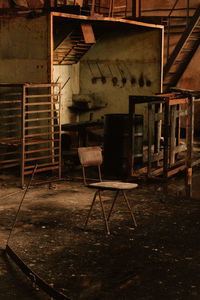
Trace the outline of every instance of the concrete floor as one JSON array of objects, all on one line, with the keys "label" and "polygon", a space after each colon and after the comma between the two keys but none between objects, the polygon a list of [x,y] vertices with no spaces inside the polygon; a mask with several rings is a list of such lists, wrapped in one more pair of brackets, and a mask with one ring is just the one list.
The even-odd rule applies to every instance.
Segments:
[{"label": "concrete floor", "polygon": [[[183,178],[179,177],[170,181],[169,188],[169,194],[163,203],[162,198],[162,185],[150,183],[139,183],[139,189],[127,192],[139,226],[135,229],[123,201],[118,201],[110,221],[111,236],[106,236],[99,203],[95,207],[87,231],[83,231],[83,226],[94,191],[84,187],[80,180],[67,180],[51,185],[47,184],[30,188],[21,208],[15,228],[12,233],[9,244],[33,271],[71,299],[118,299],[122,300],[137,299],[165,299],[169,300],[182,299],[199,299],[200,292],[199,253],[199,229],[200,172],[198,168],[193,175],[193,199],[187,201],[184,196]],[[1,253],[0,262],[1,266],[0,299],[8,300],[43,299],[51,299],[46,294],[39,290],[33,288],[31,283],[5,254],[4,251],[9,233],[24,191],[19,188],[19,178],[14,174],[0,174],[0,193],[1,197],[0,210],[0,243]],[[112,192],[105,192],[104,197],[106,210],[109,210],[112,198]]]}]

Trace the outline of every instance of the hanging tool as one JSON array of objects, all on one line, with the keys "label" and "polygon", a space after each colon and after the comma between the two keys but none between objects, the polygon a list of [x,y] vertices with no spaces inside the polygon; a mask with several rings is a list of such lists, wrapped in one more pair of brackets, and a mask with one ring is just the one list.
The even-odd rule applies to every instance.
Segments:
[{"label": "hanging tool", "polygon": [[128,67],[124,61],[124,66],[125,66],[130,76],[130,81],[132,86],[134,86],[136,83],[136,79],[131,73]]},{"label": "hanging tool", "polygon": [[125,85],[127,81],[126,77],[124,77],[124,71],[120,68],[119,64],[116,64],[117,67],[120,73],[122,80],[122,85],[124,86]]},{"label": "hanging tool", "polygon": [[107,65],[112,77],[112,80],[113,86],[116,86],[118,82],[118,78],[114,76],[113,75],[113,74],[109,65]]},{"label": "hanging tool", "polygon": [[98,63],[96,63],[97,66],[100,74],[101,76],[101,80],[104,85],[106,82],[106,78],[103,74],[100,68]]}]

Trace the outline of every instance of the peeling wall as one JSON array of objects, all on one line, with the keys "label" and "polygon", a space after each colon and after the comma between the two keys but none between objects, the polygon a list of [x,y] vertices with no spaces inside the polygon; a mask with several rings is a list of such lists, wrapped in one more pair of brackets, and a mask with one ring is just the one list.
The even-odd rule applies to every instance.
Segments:
[{"label": "peeling wall", "polygon": [[42,83],[46,83],[48,80],[48,76],[47,72],[48,66],[48,27],[47,16],[43,16],[35,18],[30,18],[23,16],[2,16],[0,19],[0,37],[1,35],[0,44],[0,82],[19,83],[23,82]]},{"label": "peeling wall", "polygon": [[78,94],[79,92],[79,64],[75,64],[73,65],[54,65],[53,70],[53,76],[54,82],[58,82],[61,83],[61,89],[62,87],[61,96],[62,94],[61,99],[62,99],[61,104],[61,124],[69,123],[72,122],[76,121],[76,120],[73,113],[71,112],[69,108],[72,104],[72,95],[74,94]]},{"label": "peeling wall", "polygon": [[[134,29],[130,29],[125,31],[116,30],[116,32],[108,33],[91,48],[81,61],[80,68],[80,94],[93,94],[96,102],[97,109],[92,111],[94,120],[100,118],[109,113],[128,113],[128,105],[129,95],[150,95],[161,91],[161,57],[162,47],[161,30],[141,31],[134,31]],[[80,115],[80,120],[89,120],[91,111]],[[140,105],[138,112],[146,113],[145,107]],[[112,78],[116,77],[118,81],[116,85],[113,85]],[[101,79],[102,74],[107,79],[104,84]],[[96,83],[92,83],[92,77],[97,77]],[[98,106],[102,106],[107,103],[105,108],[98,109]],[[123,85],[122,79],[126,77],[126,81]]]}]

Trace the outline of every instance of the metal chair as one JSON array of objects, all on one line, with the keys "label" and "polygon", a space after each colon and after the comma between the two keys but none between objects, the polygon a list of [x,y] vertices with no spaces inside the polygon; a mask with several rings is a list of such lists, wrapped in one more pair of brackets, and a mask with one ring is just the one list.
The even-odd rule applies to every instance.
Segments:
[{"label": "metal chair", "polygon": [[[126,190],[130,190],[138,187],[138,184],[133,183],[129,183],[118,181],[102,181],[101,172],[101,164],[103,163],[102,150],[100,147],[78,147],[78,153],[80,161],[82,167],[83,177],[84,184],[91,188],[95,188],[96,190],[89,210],[85,224],[84,229],[85,230],[87,226],[97,195],[99,196],[99,199],[102,210],[104,220],[107,234],[110,234],[110,231],[108,222],[110,218],[113,209],[118,196],[121,193],[126,204],[130,212],[133,223],[136,228],[137,224],[127,197],[125,193]],[[116,192],[109,212],[108,217],[107,217],[102,199],[101,192],[105,190],[110,190]],[[87,184],[86,178],[85,167],[97,166],[98,170],[99,177],[99,181],[94,183]]]}]

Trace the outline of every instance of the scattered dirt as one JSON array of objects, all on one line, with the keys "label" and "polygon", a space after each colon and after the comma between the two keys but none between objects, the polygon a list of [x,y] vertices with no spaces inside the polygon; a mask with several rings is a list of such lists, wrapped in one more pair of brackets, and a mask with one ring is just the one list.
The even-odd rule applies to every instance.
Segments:
[{"label": "scattered dirt", "polygon": [[[138,225],[135,229],[124,202],[119,197],[110,220],[111,235],[106,235],[100,206],[97,201],[89,222],[87,231],[82,230],[94,191],[84,187],[81,181],[64,181],[30,188],[21,209],[9,242],[10,247],[21,257],[28,266],[42,278],[58,290],[72,299],[83,299],[108,300],[112,299],[127,300],[132,299],[143,300],[177,300],[185,299],[198,300],[200,293],[199,225],[200,199],[200,173],[198,169],[194,175],[194,199],[186,200],[184,196],[183,178],[174,179],[169,182],[169,194],[163,202],[162,185],[151,183],[140,183],[138,189],[126,192],[134,211]],[[17,187],[17,180],[14,176],[0,175],[0,193],[1,197],[0,210],[0,242],[1,254],[0,261],[1,265],[0,274],[0,299],[9,300],[41,299],[45,300],[51,298],[43,292],[33,287],[31,283],[4,252],[9,233],[16,215],[24,191]],[[106,211],[108,211],[113,197],[112,192],[104,192],[104,200]]]}]

